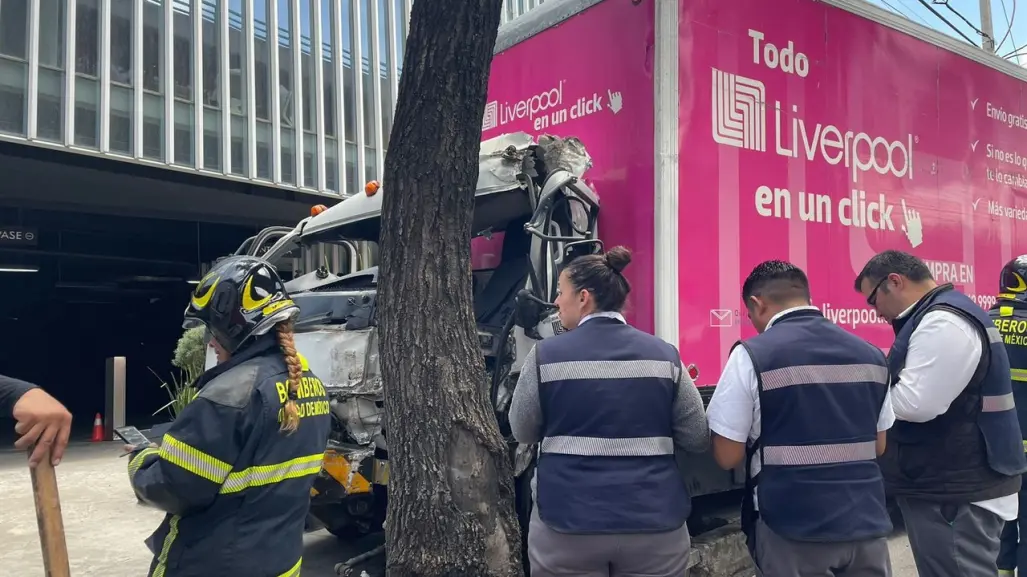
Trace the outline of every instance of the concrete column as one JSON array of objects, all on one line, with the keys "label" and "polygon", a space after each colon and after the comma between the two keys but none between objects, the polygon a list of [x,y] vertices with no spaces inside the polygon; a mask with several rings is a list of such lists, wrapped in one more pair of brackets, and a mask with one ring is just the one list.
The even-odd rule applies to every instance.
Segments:
[{"label": "concrete column", "polygon": [[103,417],[104,423],[105,439],[114,441],[114,428],[125,426],[126,396],[126,358],[122,356],[106,358],[105,400]]}]

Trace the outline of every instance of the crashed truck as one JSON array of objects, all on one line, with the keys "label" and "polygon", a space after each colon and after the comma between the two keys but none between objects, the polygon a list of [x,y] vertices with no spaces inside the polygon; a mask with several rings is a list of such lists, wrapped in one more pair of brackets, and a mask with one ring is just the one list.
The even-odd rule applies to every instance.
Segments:
[{"label": "crashed truck", "polygon": [[[376,298],[378,281],[377,246],[381,221],[382,196],[389,190],[372,181],[362,193],[349,197],[329,209],[321,205],[295,227],[271,227],[246,240],[236,254],[260,255],[280,269],[290,294],[301,310],[295,326],[297,347],[329,391],[334,429],[320,474],[312,491],[311,516],[333,534],[345,540],[382,529],[387,504],[388,458],[379,357]],[[524,132],[490,138],[481,145],[472,234],[473,303],[480,349],[485,361],[486,383],[500,428],[510,443],[516,477],[518,517],[526,524],[530,510],[530,484],[538,447],[518,445],[512,438],[507,415],[522,361],[535,342],[563,332],[554,307],[560,265],[570,259],[602,249],[596,232],[601,200],[583,178],[592,161],[579,139],[544,136],[536,140]],[[709,456],[678,456],[693,497],[742,487],[741,473],[720,471]],[[208,367],[216,361],[208,353]]]}]

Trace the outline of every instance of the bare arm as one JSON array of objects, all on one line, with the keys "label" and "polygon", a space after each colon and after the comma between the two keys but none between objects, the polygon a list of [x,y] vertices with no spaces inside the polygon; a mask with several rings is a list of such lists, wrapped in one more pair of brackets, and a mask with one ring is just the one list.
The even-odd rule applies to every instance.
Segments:
[{"label": "bare arm", "polygon": [[731,470],[743,463],[746,452],[746,444],[741,442],[737,442],[714,433],[712,435],[712,447],[714,459],[718,465],[725,470]]},{"label": "bare arm", "polygon": [[739,346],[731,352],[711,401],[707,410],[707,416],[712,434],[712,446],[714,459],[721,468],[729,470],[744,462],[747,442],[752,436],[753,425],[756,419],[757,377],[748,353],[743,347]]}]

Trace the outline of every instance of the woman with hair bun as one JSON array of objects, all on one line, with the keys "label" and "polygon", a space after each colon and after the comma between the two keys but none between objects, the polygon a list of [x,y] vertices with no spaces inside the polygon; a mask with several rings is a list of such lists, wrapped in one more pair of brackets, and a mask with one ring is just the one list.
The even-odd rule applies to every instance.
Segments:
[{"label": "woman with hair bun", "polygon": [[687,573],[690,544],[686,521],[691,509],[690,498],[675,459],[675,447],[694,454],[706,451],[709,444],[709,432],[700,395],[682,364],[676,347],[627,324],[622,312],[631,287],[623,272],[631,260],[630,250],[618,245],[604,254],[577,257],[561,270],[557,300],[560,321],[568,332],[538,343],[525,359],[511,405],[510,422],[515,438],[523,444],[541,443],[534,484],[534,504],[528,532],[528,553],[533,577],[574,574],[587,577],[641,575],[656,577],[679,577]]}]

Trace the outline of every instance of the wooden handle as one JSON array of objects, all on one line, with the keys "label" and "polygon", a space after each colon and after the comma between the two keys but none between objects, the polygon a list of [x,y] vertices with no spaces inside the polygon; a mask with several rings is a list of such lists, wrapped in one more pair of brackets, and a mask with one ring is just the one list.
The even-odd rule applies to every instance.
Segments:
[{"label": "wooden handle", "polygon": [[56,476],[49,453],[48,452],[35,468],[30,470],[41,546],[46,577],[70,577],[70,569]]}]

